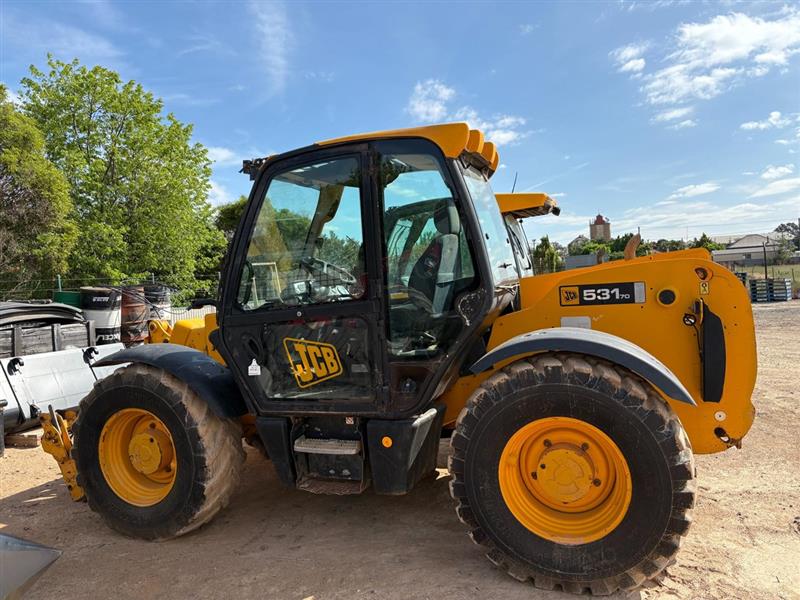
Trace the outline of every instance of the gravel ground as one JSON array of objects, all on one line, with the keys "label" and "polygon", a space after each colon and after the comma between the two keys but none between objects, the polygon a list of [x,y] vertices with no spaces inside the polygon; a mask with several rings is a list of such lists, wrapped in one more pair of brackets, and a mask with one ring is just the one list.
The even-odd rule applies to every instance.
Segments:
[{"label": "gravel ground", "polygon": [[[63,550],[63,555],[29,593],[28,598],[133,598],[167,596],[171,598],[274,598],[327,600],[337,598],[443,598],[566,599],[567,594],[543,592],[517,582],[492,567],[465,534],[453,511],[444,470],[406,497],[377,496],[371,493],[353,497],[319,496],[282,488],[267,461],[250,448],[242,482],[229,508],[202,530],[170,542],[150,543],[128,539],[111,531],[84,503],[71,503],[54,461],[37,449],[8,449],[0,462],[0,530]],[[760,370],[755,395],[757,419],[741,450],[697,458],[700,490],[692,528],[676,561],[659,584],[617,597],[644,600],[654,598],[728,599],[800,598],[800,399],[800,300],[789,303],[755,307]]]}]

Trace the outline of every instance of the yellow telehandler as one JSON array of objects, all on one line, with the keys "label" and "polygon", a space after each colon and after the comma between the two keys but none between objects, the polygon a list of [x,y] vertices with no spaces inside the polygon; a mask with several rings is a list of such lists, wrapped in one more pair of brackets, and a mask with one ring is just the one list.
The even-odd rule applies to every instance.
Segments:
[{"label": "yellow telehandler", "polygon": [[201,301],[217,308],[203,320],[150,324],[150,342],[102,359],[98,366],[127,365],[101,380],[59,428],[45,415],[45,433],[76,498],[83,498],[118,532],[152,541],[172,538],[202,526],[230,501],[243,461],[242,436],[265,449],[282,483],[298,489],[328,494],[405,494],[434,469],[440,437],[450,434],[450,488],[460,520],[491,561],[512,576],[541,588],[602,595],[635,587],[659,574],[673,559],[689,527],[696,491],[693,453],[715,453],[739,444],[753,422],[752,392],[756,375],[754,326],[748,294],[736,277],[701,249],[653,255],[549,274],[535,274],[520,220],[559,210],[546,194],[493,194],[489,181],[499,162],[495,146],[463,122],[339,138],[243,164],[255,184],[227,256],[218,299]]}]

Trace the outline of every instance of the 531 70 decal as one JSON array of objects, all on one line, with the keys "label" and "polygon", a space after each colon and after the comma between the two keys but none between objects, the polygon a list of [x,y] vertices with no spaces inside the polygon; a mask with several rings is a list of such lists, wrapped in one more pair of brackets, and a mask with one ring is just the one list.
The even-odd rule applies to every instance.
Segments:
[{"label": "531 70 decal", "polygon": [[559,288],[560,306],[596,305],[645,303],[645,282],[621,282],[619,283],[611,283],[565,286]]}]

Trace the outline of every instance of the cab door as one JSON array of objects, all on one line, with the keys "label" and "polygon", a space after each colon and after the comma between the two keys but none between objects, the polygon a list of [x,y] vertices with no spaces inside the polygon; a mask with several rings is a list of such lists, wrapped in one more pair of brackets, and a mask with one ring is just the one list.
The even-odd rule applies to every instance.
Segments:
[{"label": "cab door", "polygon": [[313,413],[380,414],[385,399],[384,362],[385,334],[379,294],[379,258],[382,249],[373,232],[375,220],[366,146],[356,145],[312,152],[279,161],[269,166],[253,190],[245,219],[240,225],[225,285],[221,327],[224,356],[262,414]]}]

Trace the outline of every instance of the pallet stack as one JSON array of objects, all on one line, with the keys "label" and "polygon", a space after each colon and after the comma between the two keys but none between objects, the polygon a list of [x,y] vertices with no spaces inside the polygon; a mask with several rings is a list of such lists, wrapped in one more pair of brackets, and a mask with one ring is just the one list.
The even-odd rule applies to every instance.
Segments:
[{"label": "pallet stack", "polygon": [[769,285],[769,280],[765,279],[751,279],[749,283],[751,302],[770,302]]},{"label": "pallet stack", "polygon": [[787,278],[781,278],[772,280],[771,301],[789,301],[792,297],[792,280]]},{"label": "pallet stack", "polygon": [[791,283],[791,279],[781,278],[779,279],[750,279],[749,284],[750,294],[752,302],[768,302],[787,301],[791,299],[792,290]]}]

